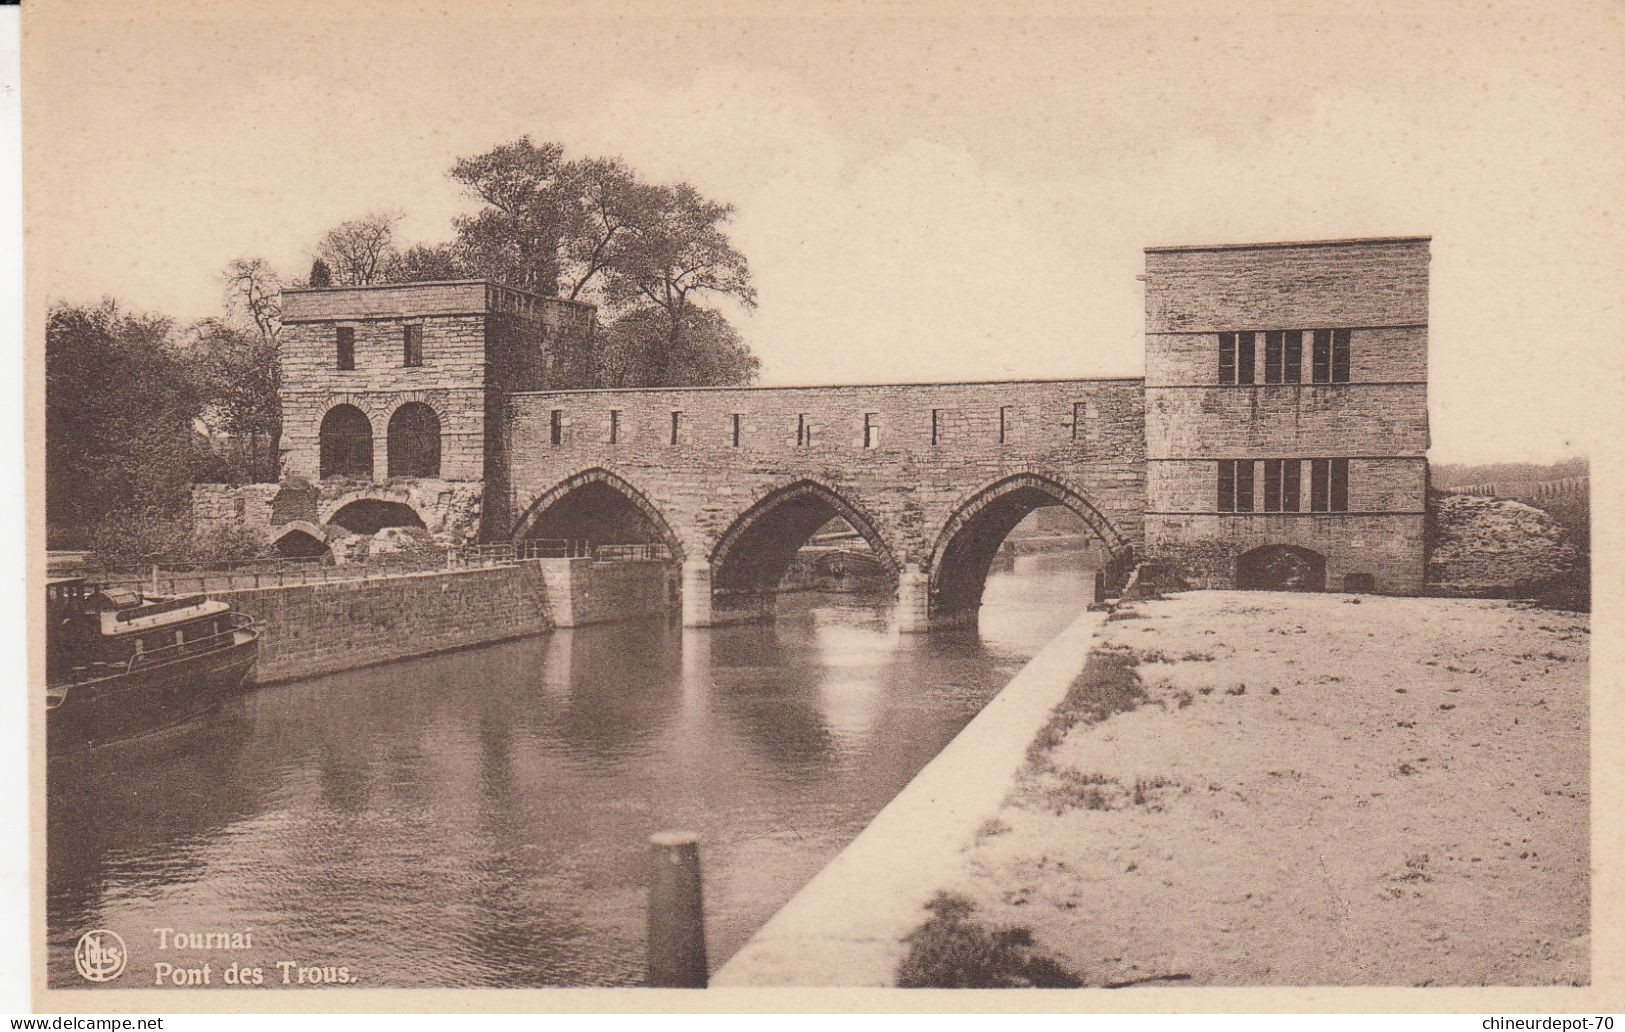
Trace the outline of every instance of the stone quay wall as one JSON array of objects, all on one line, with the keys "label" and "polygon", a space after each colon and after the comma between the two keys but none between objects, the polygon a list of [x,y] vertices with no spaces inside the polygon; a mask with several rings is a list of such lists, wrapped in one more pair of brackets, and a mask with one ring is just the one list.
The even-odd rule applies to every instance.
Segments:
[{"label": "stone quay wall", "polygon": [[265,624],[256,676],[259,683],[279,682],[543,633],[551,630],[656,615],[676,606],[679,573],[672,563],[652,561],[595,562],[587,559],[530,560],[507,566],[396,575],[373,579],[221,592],[213,595]]},{"label": "stone quay wall", "polygon": [[504,567],[400,575],[369,580],[220,592],[214,596],[264,623],[255,678],[261,684],[296,679],[541,633],[553,628],[547,578],[536,562]]}]

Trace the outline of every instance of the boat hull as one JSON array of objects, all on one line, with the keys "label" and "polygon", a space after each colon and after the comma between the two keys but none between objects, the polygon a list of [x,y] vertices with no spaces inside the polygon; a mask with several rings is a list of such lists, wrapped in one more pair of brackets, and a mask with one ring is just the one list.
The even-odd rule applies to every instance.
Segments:
[{"label": "boat hull", "polygon": [[78,683],[65,689],[47,711],[48,758],[55,760],[138,739],[181,726],[214,708],[223,699],[237,692],[251,674],[258,657],[258,634],[249,633],[233,644],[169,663]]}]

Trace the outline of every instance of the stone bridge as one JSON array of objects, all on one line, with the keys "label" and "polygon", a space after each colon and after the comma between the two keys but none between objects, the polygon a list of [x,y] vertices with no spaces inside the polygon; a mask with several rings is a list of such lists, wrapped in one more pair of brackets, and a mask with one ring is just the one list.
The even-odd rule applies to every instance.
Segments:
[{"label": "stone bridge", "polygon": [[245,524],[293,555],[325,550],[327,538],[410,525],[444,545],[537,537],[664,544],[682,567],[685,620],[693,626],[764,613],[794,554],[824,522],[840,515],[858,531],[897,589],[900,625],[909,631],[976,612],[988,568],[1005,534],[1038,506],[1065,505],[1093,530],[1120,576],[1134,558],[1170,564],[1191,585],[1419,593],[1425,589],[1429,425],[1427,404],[1429,240],[1425,236],[1147,248],[1145,255],[1145,378],[819,387],[571,390],[597,346],[593,309],[477,280],[284,291],[282,340],[284,485],[197,485],[193,520],[199,529]]},{"label": "stone bridge", "polygon": [[525,392],[509,395],[507,445],[514,537],[662,542],[682,565],[685,625],[699,626],[765,615],[791,559],[821,525],[839,515],[860,533],[897,585],[899,627],[910,632],[975,614],[990,564],[1008,531],[1039,506],[1063,505],[1084,520],[1124,572],[1144,540],[1145,480],[1144,390],[1138,378],[794,388],[719,388]]}]

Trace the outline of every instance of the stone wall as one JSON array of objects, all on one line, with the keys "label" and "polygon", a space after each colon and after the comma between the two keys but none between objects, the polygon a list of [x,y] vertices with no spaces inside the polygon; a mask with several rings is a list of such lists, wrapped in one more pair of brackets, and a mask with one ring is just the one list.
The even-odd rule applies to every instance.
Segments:
[{"label": "stone wall", "polygon": [[231,530],[239,527],[267,534],[273,524],[272,503],[279,490],[277,484],[195,484],[191,493],[193,530],[197,534]]},{"label": "stone wall", "polygon": [[1175,564],[1192,586],[1203,588],[1233,588],[1237,558],[1258,547],[1284,544],[1310,549],[1326,558],[1325,585],[1328,590],[1344,590],[1349,575],[1370,574],[1377,590],[1384,593],[1417,595],[1424,593],[1425,515],[1252,514],[1180,515],[1148,519],[1146,554]]},{"label": "stone wall", "polygon": [[552,627],[546,578],[535,563],[503,567],[403,575],[362,582],[353,581],[217,593],[217,597],[265,623],[256,677],[260,683],[288,680],[539,633]]},{"label": "stone wall", "polygon": [[[1202,248],[1156,248],[1146,252],[1146,555],[1179,563],[1198,584],[1232,587],[1238,558],[1265,544],[1308,549],[1325,558],[1327,587],[1340,588],[1347,574],[1372,574],[1378,591],[1419,594],[1424,586],[1428,426],[1426,386],[1427,362],[1428,241],[1424,237]],[[1298,512],[1219,514],[1218,460],[1254,461],[1255,510],[1263,510],[1263,466],[1266,459],[1297,460],[1302,474]],[[1309,459],[1349,459],[1348,512],[1311,514]],[[1349,331],[1349,381],[1313,384],[1314,330]],[[1254,332],[1255,368],[1251,383],[1219,383],[1219,333]],[[1299,374],[1290,382],[1266,383],[1266,332],[1303,332]]]}]

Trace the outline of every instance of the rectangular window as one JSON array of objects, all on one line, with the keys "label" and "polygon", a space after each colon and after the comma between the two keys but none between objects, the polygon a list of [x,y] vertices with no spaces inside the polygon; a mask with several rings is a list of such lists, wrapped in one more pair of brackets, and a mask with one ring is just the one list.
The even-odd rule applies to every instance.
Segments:
[{"label": "rectangular window", "polygon": [[1282,511],[1289,512],[1297,512],[1301,510],[1300,500],[1301,478],[1301,461],[1296,459],[1284,460],[1283,467],[1282,490]]},{"label": "rectangular window", "polygon": [[1218,383],[1223,384],[1236,384],[1236,360],[1235,333],[1219,333],[1219,352]]},{"label": "rectangular window", "polygon": [[874,413],[866,413],[864,417],[864,449],[873,449],[878,447],[879,437],[878,415]]},{"label": "rectangular window", "polygon": [[1085,423],[1087,416],[1086,402],[1075,402],[1073,405],[1072,440],[1083,440]]},{"label": "rectangular window", "polygon": [[741,446],[742,428],[742,414],[735,413],[731,415],[732,447],[737,448]]},{"label": "rectangular window", "polygon": [[1331,373],[1331,339],[1332,335],[1330,330],[1314,330],[1313,336],[1312,379],[1314,383],[1330,383]]},{"label": "rectangular window", "polygon": [[811,427],[806,414],[798,415],[797,444],[798,447],[806,447],[810,446],[811,440]]},{"label": "rectangular window", "polygon": [[1266,341],[1265,380],[1266,384],[1278,384],[1283,382],[1284,360],[1283,333],[1279,331],[1269,331],[1265,333]]},{"label": "rectangular window", "polygon": [[1332,342],[1331,383],[1350,383],[1350,353],[1351,331],[1347,329],[1338,329],[1333,331]]},{"label": "rectangular window", "polygon": [[1285,332],[1283,382],[1291,384],[1300,383],[1302,379],[1303,332],[1299,329]]},{"label": "rectangular window", "polygon": [[1006,443],[1011,427],[1011,406],[1001,406],[999,410],[998,439],[1000,444]]},{"label": "rectangular window", "polygon": [[1254,508],[1254,464],[1252,460],[1219,460],[1218,465],[1218,499],[1217,510],[1221,512],[1252,512]]},{"label": "rectangular window", "polygon": [[619,437],[621,410],[616,410],[612,409],[609,413],[609,436],[608,443],[613,444],[619,444]]},{"label": "rectangular window", "polygon": [[1330,464],[1329,510],[1335,512],[1349,512],[1349,461],[1345,459],[1331,459]]},{"label": "rectangular window", "polygon": [[353,327],[341,327],[336,328],[337,368],[343,370],[355,370],[355,331]]},{"label": "rectangular window", "polygon": [[405,325],[403,329],[403,365],[408,367],[423,366],[423,327],[419,325]]},{"label": "rectangular window", "polygon": [[557,447],[563,443],[563,415],[562,410],[554,409],[550,411],[550,444]]},{"label": "rectangular window", "polygon": [[1311,463],[1311,489],[1310,512],[1328,512],[1329,499],[1330,461],[1323,459],[1313,459]]},{"label": "rectangular window", "polygon": [[1254,508],[1254,462],[1250,460],[1236,460],[1235,488],[1235,512],[1252,512]]},{"label": "rectangular window", "polygon": [[683,413],[678,410],[673,410],[671,414],[670,437],[670,444],[675,446],[679,444],[682,417]]},{"label": "rectangular window", "polygon": [[1237,334],[1237,360],[1236,383],[1240,385],[1252,385],[1255,381],[1255,332],[1242,332]]},{"label": "rectangular window", "polygon": [[1264,500],[1263,511],[1268,512],[1282,512],[1283,472],[1283,460],[1271,459],[1264,462]]},{"label": "rectangular window", "polygon": [[934,446],[939,445],[942,425],[942,410],[938,409],[933,409],[931,413],[931,444]]}]

